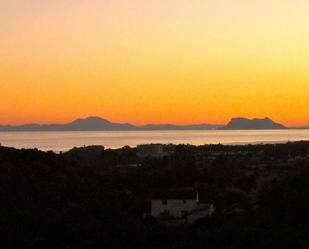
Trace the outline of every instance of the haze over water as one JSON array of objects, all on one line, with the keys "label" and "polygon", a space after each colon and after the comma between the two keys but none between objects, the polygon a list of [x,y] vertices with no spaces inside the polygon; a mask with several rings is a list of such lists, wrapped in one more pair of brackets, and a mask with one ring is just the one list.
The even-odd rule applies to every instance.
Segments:
[{"label": "haze over water", "polygon": [[245,144],[268,143],[280,143],[290,141],[309,140],[309,130],[245,130],[217,131],[219,130],[207,131],[140,131],[94,132],[0,132],[0,145],[18,148],[37,148],[44,151],[52,150],[56,152],[69,150],[74,147],[80,147],[86,145],[102,145],[108,148],[119,148],[128,145],[132,147],[141,144],[157,143],[190,144],[196,145],[209,144]]}]

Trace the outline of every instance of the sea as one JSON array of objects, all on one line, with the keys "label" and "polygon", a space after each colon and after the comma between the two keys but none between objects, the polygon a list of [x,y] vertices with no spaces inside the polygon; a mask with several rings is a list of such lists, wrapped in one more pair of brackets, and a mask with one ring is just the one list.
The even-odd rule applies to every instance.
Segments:
[{"label": "sea", "polygon": [[19,148],[36,148],[43,151],[65,152],[75,147],[79,147],[91,145],[101,145],[112,149],[119,148],[126,146],[134,147],[140,144],[160,143],[165,144],[190,144],[194,145],[215,144],[264,144],[283,143],[287,142],[309,140],[309,130],[291,129],[285,130],[223,130],[183,131],[114,131],[62,132],[0,132],[0,144],[3,146]]}]

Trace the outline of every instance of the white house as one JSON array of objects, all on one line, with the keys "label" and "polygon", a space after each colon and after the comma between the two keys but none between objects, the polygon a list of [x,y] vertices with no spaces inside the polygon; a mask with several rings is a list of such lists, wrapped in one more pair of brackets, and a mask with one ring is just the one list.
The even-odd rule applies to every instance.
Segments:
[{"label": "white house", "polygon": [[212,215],[215,211],[214,205],[207,203],[201,203],[199,197],[198,191],[192,190],[186,190],[168,191],[164,193],[160,194],[151,200],[151,210],[150,215],[159,220],[181,220],[185,222],[191,223],[199,219]]}]

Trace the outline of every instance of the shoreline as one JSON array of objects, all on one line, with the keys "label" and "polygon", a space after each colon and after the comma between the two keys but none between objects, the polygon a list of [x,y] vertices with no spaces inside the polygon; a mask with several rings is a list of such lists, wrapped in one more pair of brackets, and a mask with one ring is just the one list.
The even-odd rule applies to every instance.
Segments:
[{"label": "shoreline", "polygon": [[220,145],[225,146],[233,146],[237,147],[237,146],[241,147],[252,146],[263,146],[272,145],[274,146],[279,145],[283,145],[291,143],[293,144],[298,143],[304,143],[309,142],[309,138],[308,140],[295,140],[273,141],[261,141],[245,142],[223,143],[218,143],[196,144],[192,144],[178,143],[180,144],[172,143],[151,143],[139,144],[135,146],[123,145],[125,146],[111,148],[100,144],[92,144],[80,146],[75,146],[67,149],[61,150],[46,149],[42,149],[34,147],[16,147],[3,144],[0,143],[0,147],[16,149],[17,150],[37,150],[43,152],[52,152],[56,154],[59,154],[68,152],[74,149],[78,149],[96,147],[100,147],[104,148],[104,150],[108,149],[109,150],[119,150],[128,147],[131,149],[137,149],[138,147],[139,146],[144,145],[148,146],[155,145],[168,146],[172,146],[174,147],[183,145],[188,146],[198,147],[205,146],[216,146]]}]

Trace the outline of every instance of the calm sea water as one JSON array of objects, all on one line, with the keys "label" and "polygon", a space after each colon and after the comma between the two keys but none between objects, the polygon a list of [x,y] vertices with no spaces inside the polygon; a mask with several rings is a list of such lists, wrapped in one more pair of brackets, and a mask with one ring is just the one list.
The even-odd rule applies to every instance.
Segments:
[{"label": "calm sea water", "polygon": [[133,147],[139,144],[154,143],[193,144],[193,145],[212,144],[222,143],[223,144],[239,144],[272,143],[278,143],[290,141],[309,140],[309,130],[251,130],[247,131],[241,130],[235,131],[137,131],[99,132],[0,132],[0,143],[4,146],[19,148],[37,148],[44,151],[51,150],[58,152],[68,150],[74,147],[78,147],[86,145],[103,145],[107,148],[119,148],[128,145]]}]

